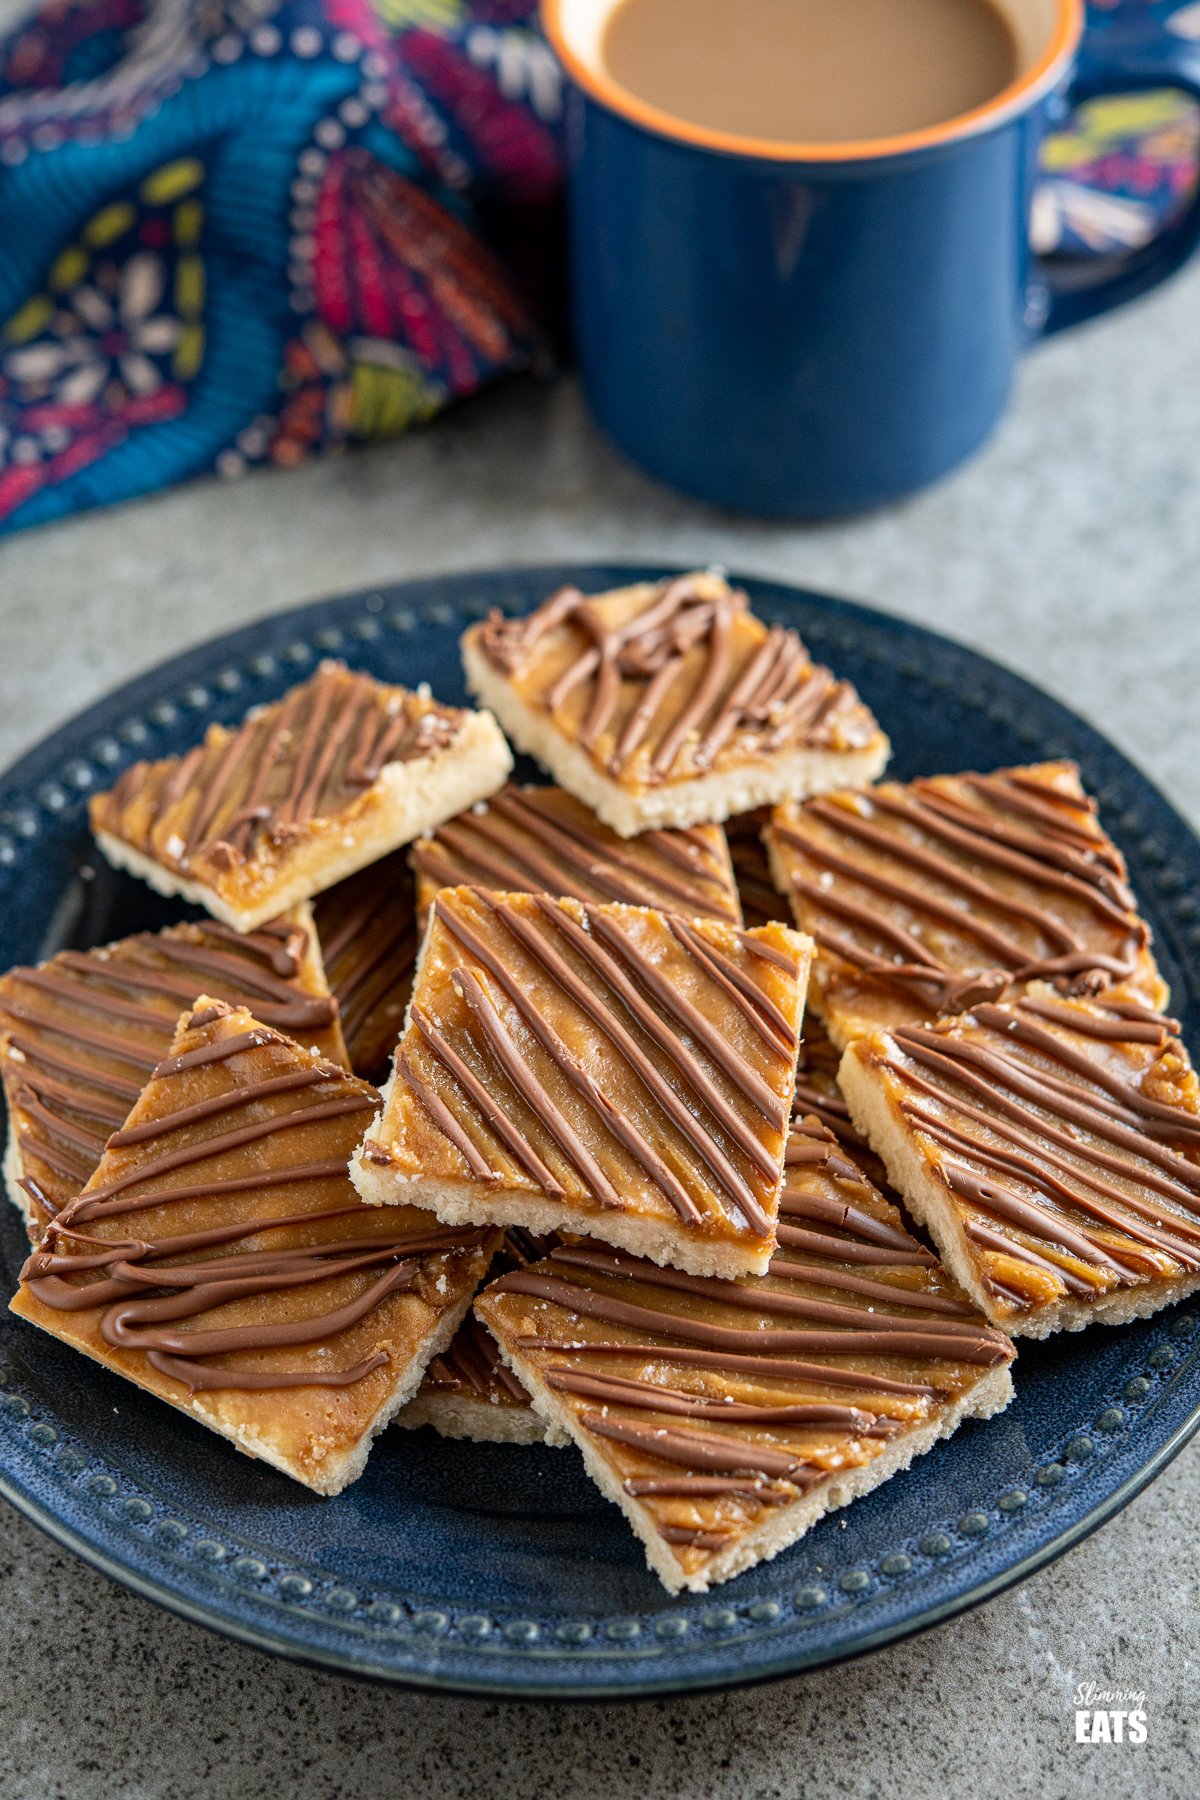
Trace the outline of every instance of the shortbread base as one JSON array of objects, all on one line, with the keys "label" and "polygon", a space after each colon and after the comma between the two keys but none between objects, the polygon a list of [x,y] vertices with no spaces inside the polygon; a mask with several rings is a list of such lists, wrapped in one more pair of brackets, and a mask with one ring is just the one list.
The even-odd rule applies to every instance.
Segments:
[{"label": "shortbread base", "polygon": [[141,878],[156,891],[168,897],[181,897],[206,909],[214,918],[245,934],[371,864],[500,789],[512,770],[512,755],[494,719],[486,711],[468,714],[452,746],[428,756],[384,765],[367,818],[344,831],[334,826],[290,857],[279,878],[253,902],[233,904],[209,884],[177,873],[108,831],[96,830],[96,843],[110,863]]},{"label": "shortbread base", "polygon": [[24,1172],[18,1134],[11,1116],[8,1123],[7,1138],[3,1163],[3,1176],[8,1197],[23,1219],[27,1232],[32,1227],[33,1206],[29,1194],[19,1185]]},{"label": "shortbread base", "polygon": [[445,1438],[525,1445],[546,1444],[561,1448],[569,1442],[565,1434],[546,1422],[533,1406],[494,1404],[480,1397],[426,1390],[419,1393],[392,1421],[398,1428],[415,1429],[428,1426]]},{"label": "shortbread base", "polygon": [[1200,1289],[1200,1274],[1118,1288],[1093,1299],[1065,1298],[1056,1303],[1023,1312],[1002,1310],[984,1285],[950,1195],[897,1118],[881,1082],[862,1061],[853,1043],[842,1058],[837,1078],[855,1124],[886,1164],[890,1183],[898,1191],[911,1215],[928,1231],[947,1270],[992,1324],[1011,1337],[1044,1338],[1058,1331],[1080,1331],[1093,1324],[1119,1325],[1133,1319],[1147,1317]]},{"label": "shortbread base", "polygon": [[675,1231],[663,1219],[638,1217],[615,1210],[587,1211],[525,1191],[494,1192],[480,1183],[439,1182],[423,1176],[406,1177],[386,1166],[370,1162],[361,1144],[350,1164],[350,1178],[361,1198],[372,1205],[407,1204],[427,1208],[446,1224],[518,1226],[540,1236],[563,1230],[608,1243],[660,1265],[669,1265],[696,1274],[728,1278],[766,1273],[774,1248],[774,1236],[769,1242],[719,1244],[688,1236],[683,1230]]},{"label": "shortbread base", "polygon": [[785,1550],[811,1529],[824,1515],[873,1490],[952,1433],[967,1417],[988,1418],[1003,1410],[1012,1398],[1013,1386],[1008,1364],[989,1372],[934,1420],[913,1427],[884,1447],[870,1463],[829,1478],[790,1505],[771,1509],[770,1515],[693,1574],[684,1573],[655,1527],[650,1514],[628,1493],[585,1432],[574,1426],[574,1412],[525,1359],[502,1346],[504,1360],[529,1391],[535,1406],[548,1423],[570,1434],[580,1450],[588,1473],[604,1495],[620,1507],[643,1546],[649,1566],[672,1594],[684,1591],[703,1593]]},{"label": "shortbread base", "polygon": [[871,782],[882,773],[890,753],[890,743],[882,731],[864,747],[851,750],[784,750],[726,771],[691,777],[634,792],[600,771],[586,751],[567,739],[547,715],[526,705],[468,637],[463,640],[462,655],[468,690],[496,716],[514,745],[538,760],[560,785],[586,804],[619,836],[628,838],[650,829],[722,822],[731,816],[788,799],[804,799],[833,790]]},{"label": "shortbread base", "polygon": [[[202,1409],[198,1396],[186,1395],[176,1401],[154,1387],[146,1391],[205,1426],[242,1453],[266,1463],[323,1496],[336,1496],[361,1475],[374,1440],[413,1396],[423,1380],[429,1362],[447,1349],[475,1297],[470,1291],[462,1300],[442,1316],[419,1353],[411,1359],[360,1438],[342,1454],[328,1458],[318,1470],[303,1470],[280,1453],[278,1446],[250,1427],[239,1429],[215,1423]],[[71,1346],[105,1368],[110,1364],[79,1343]],[[21,1311],[14,1303],[10,1309],[29,1323],[45,1329],[38,1320]],[[146,1385],[124,1369],[121,1374],[138,1386]]]}]

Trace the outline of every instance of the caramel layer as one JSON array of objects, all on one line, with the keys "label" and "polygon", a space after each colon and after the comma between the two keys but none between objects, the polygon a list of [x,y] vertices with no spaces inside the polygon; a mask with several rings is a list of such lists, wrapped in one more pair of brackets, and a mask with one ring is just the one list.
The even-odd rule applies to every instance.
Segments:
[{"label": "caramel layer", "polygon": [[561,1205],[564,1223],[584,1213],[602,1237],[612,1216],[635,1214],[685,1232],[730,1243],[770,1241],[781,1174],[806,975],[806,942],[780,925],[749,933],[726,924],[632,908],[459,888],[442,891],[435,901],[421,969],[383,1118],[365,1142],[360,1160],[374,1170],[387,1167],[401,1193],[409,1183],[471,1184],[481,1194],[519,1191]]},{"label": "caramel layer", "polygon": [[1012,1359],[1012,1344],[992,1330],[823,1126],[813,1117],[798,1120],[789,1144],[787,1184],[780,1201],[779,1245],[767,1276],[728,1282],[690,1276],[587,1243],[562,1246],[532,1269],[508,1273],[481,1293],[475,1308],[509,1354],[568,1410],[563,1421],[606,1471],[609,1484],[637,1503],[643,1521],[686,1577],[692,1577],[780,1508],[798,1500],[829,1478],[866,1464],[908,1430],[934,1421],[985,1374]]},{"label": "caramel layer", "polygon": [[330,987],[338,1003],[351,1066],[367,1080],[382,1080],[399,1036],[411,989],[418,943],[413,879],[404,850],[379,860],[316,897],[312,908]]},{"label": "caramel layer", "polygon": [[238,1010],[205,998],[182,1020],[169,1056],[154,1072],[84,1190],[58,1213],[24,1268],[13,1310],[322,1491],[333,1491],[361,1467],[360,1449],[416,1377],[444,1315],[456,1312],[486,1269],[496,1234],[443,1228],[418,1209],[380,1211],[361,1206],[345,1174],[349,1155],[378,1103],[374,1090]]},{"label": "caramel layer", "polygon": [[978,1004],[967,1017],[932,1028],[907,1026],[864,1040],[849,1053],[882,1085],[892,1116],[942,1191],[956,1225],[959,1251],[990,1301],[992,1317],[1005,1323],[1066,1301],[1087,1303],[1200,1273],[1200,1089],[1174,1022],[1143,1006],[1125,990],[1086,1001],[1067,999],[1043,984],[1014,1005]]},{"label": "caramel layer", "polygon": [[439,888],[473,884],[508,892],[542,892],[592,903],[621,902],[742,923],[724,832],[715,825],[646,832],[632,839],[621,839],[576,798],[556,787],[519,787],[511,785],[417,843],[412,852],[422,918]]},{"label": "caramel layer", "polygon": [[716,575],[702,572],[590,598],[575,588],[561,590],[521,620],[494,613],[468,635],[525,704],[548,715],[565,737],[586,752],[599,772],[634,791],[736,768],[749,761],[793,749],[860,749],[884,737],[852,686],[812,661],[796,632],[767,626],[751,614],[746,596]]},{"label": "caramel layer", "polygon": [[87,952],[65,951],[37,968],[16,967],[0,980],[0,1064],[22,1182],[41,1223],[75,1196],[94,1173],[111,1132],[121,1126],[151,1071],[169,1049],[180,1013],[203,991],[251,1009],[262,1023],[283,1031],[335,1061],[345,1061],[345,1048],[315,946],[308,909],[301,910],[243,937],[210,920],[144,933]]},{"label": "caramel layer", "polygon": [[977,1001],[1016,997],[1031,981],[1049,981],[1065,993],[1088,993],[1133,978],[1151,1004],[1165,1004],[1166,992],[1151,957],[1149,929],[1138,915],[1121,855],[1103,830],[1073,764],[1055,763],[978,775],[938,776],[776,807],[767,836],[777,883],[788,892],[797,921],[817,942],[813,1000],[840,1045],[864,1030],[964,1011]]}]

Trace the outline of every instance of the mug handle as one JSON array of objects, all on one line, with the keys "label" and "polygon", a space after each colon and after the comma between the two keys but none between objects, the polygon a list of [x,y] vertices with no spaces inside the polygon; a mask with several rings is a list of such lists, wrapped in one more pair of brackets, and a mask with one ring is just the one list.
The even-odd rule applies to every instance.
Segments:
[{"label": "mug handle", "polygon": [[[1182,214],[1145,245],[1120,258],[1114,270],[1111,257],[1103,259],[1109,271],[1068,285],[1055,281],[1053,256],[1035,258],[1036,273],[1030,298],[1033,317],[1042,316],[1037,335],[1045,336],[1078,325],[1140,296],[1182,268],[1200,246],[1200,180],[1196,192]],[[1173,46],[1164,46],[1160,57],[1142,52],[1134,69],[1116,62],[1110,67],[1094,65],[1073,80],[1066,99],[1069,108],[1099,97],[1171,88],[1186,93],[1200,106],[1200,76],[1182,67]]]}]

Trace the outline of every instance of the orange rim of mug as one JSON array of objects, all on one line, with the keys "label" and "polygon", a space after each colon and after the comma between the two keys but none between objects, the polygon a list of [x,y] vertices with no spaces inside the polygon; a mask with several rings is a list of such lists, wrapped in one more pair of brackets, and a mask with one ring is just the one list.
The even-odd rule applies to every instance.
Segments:
[{"label": "orange rim of mug", "polygon": [[599,104],[656,134],[692,146],[748,158],[799,163],[827,163],[884,158],[935,147],[986,131],[1014,116],[1055,85],[1083,34],[1085,0],[1060,0],[1056,23],[1046,48],[1032,66],[985,104],[936,125],[880,138],[831,143],[784,142],[757,138],[692,124],[637,97],[602,70],[591,66],[575,52],[568,40],[562,20],[571,0],[541,0],[541,17],[546,36],[573,82]]}]

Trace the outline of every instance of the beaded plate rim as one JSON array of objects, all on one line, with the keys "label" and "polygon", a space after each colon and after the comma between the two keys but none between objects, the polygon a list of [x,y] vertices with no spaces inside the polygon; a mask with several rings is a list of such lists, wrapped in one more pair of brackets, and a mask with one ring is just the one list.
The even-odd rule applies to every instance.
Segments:
[{"label": "beaded plate rim", "polygon": [[[1140,1329],[1145,1351],[1098,1407],[1058,1435],[1056,1452],[1027,1471],[1024,1484],[977,1500],[956,1519],[937,1520],[866,1567],[839,1568],[781,1601],[741,1592],[768,1564],[709,1596],[680,1599],[679,1610],[647,1615],[530,1617],[539,1608],[478,1610],[425,1594],[369,1593],[337,1574],[294,1566],[243,1534],[185,1517],[61,1428],[35,1383],[19,1377],[30,1339],[6,1314],[0,1322],[0,1494],[55,1540],[121,1584],[187,1619],[255,1647],[345,1674],[495,1697],[602,1698],[639,1697],[774,1678],[860,1654],[944,1620],[1024,1579],[1102,1525],[1154,1479],[1200,1426],[1200,1330],[1187,1306],[1160,1312]],[[370,666],[372,645],[385,633],[457,629],[495,602],[518,609],[565,580],[597,588],[679,572],[661,567],[571,564],[474,571],[370,588],[273,614],[164,662],[61,726],[0,777],[0,923],[7,892],[40,839],[76,818],[89,793],[190,715],[232,717],[328,653]],[[858,603],[754,577],[735,577],[764,616],[798,623],[816,653],[884,663],[892,680],[911,681],[1011,728],[1037,757],[1071,754],[1098,773],[1101,803],[1115,808],[1139,892],[1179,972],[1176,996],[1200,1010],[1200,986],[1184,944],[1200,947],[1199,907],[1186,891],[1200,882],[1200,841],[1138,770],[1098,732],[1025,679],[946,637]],[[982,1551],[996,1566],[970,1573]]]}]

